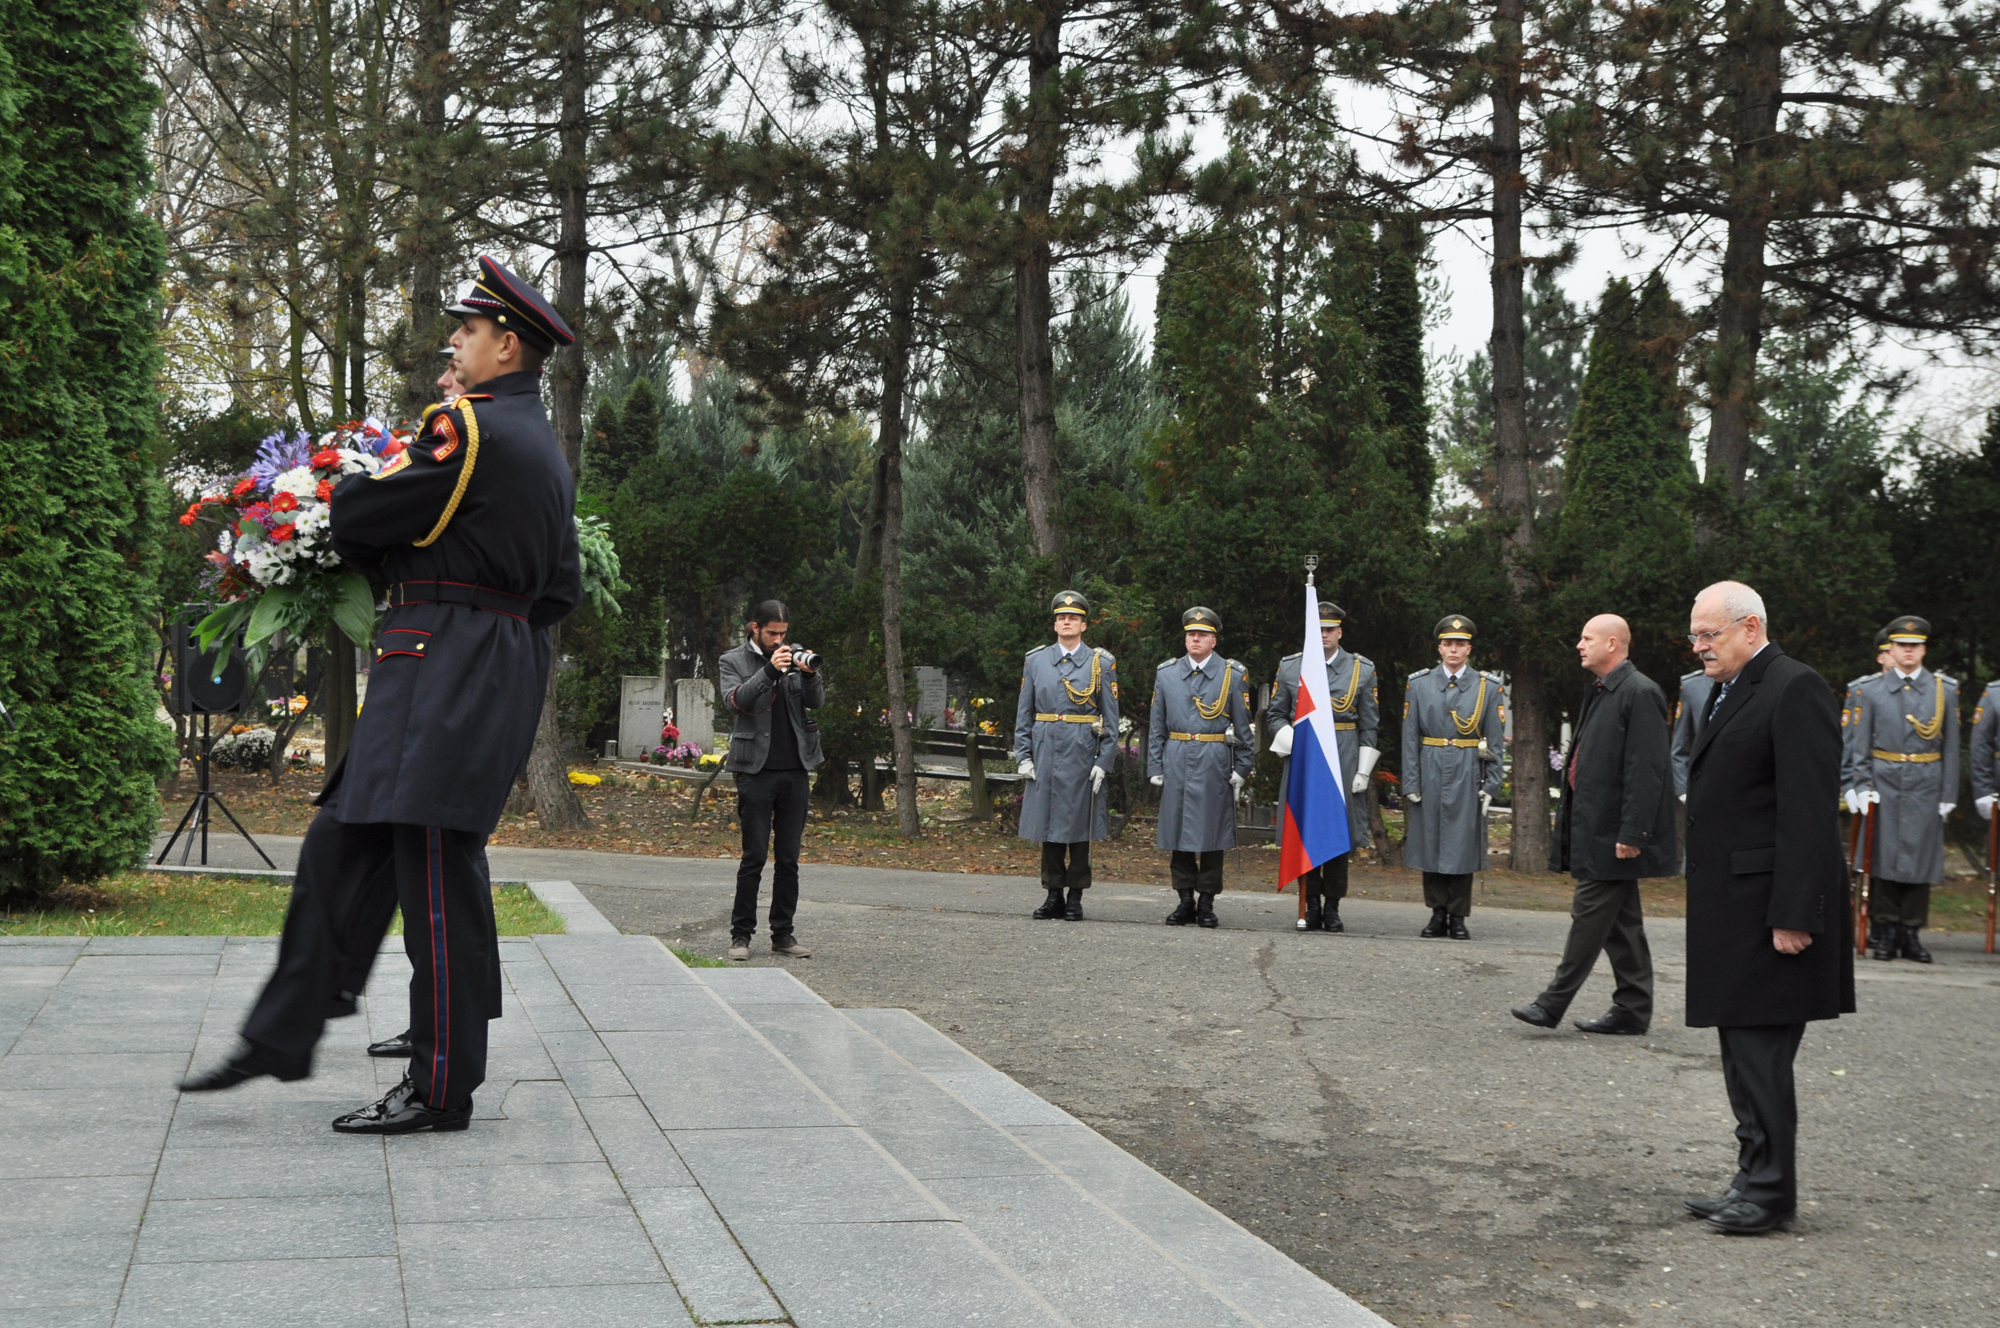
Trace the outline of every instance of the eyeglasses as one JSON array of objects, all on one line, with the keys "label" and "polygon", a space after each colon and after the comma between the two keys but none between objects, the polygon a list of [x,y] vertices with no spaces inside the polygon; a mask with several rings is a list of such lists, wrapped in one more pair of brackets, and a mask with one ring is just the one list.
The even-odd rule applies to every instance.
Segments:
[{"label": "eyeglasses", "polygon": [[1689,634],[1686,638],[1691,647],[1698,649],[1711,645],[1732,627],[1752,616],[1747,614],[1730,621],[1721,628],[1715,630]]}]

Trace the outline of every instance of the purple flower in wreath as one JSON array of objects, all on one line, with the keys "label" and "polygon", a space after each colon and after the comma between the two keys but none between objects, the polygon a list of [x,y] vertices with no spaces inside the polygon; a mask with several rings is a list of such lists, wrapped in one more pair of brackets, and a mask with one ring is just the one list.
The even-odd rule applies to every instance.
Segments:
[{"label": "purple flower in wreath", "polygon": [[280,430],[265,438],[259,445],[257,456],[247,473],[260,491],[268,491],[277,476],[289,470],[308,465],[314,450],[309,434],[302,430],[291,436]]}]

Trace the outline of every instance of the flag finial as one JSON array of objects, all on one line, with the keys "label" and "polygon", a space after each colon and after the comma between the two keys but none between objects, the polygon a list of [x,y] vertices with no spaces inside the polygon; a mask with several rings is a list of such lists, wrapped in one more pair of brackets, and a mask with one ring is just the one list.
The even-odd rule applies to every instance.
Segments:
[{"label": "flag finial", "polygon": [[1307,585],[1315,585],[1315,572],[1319,560],[1317,554],[1309,554],[1304,557],[1304,565],[1307,572]]}]

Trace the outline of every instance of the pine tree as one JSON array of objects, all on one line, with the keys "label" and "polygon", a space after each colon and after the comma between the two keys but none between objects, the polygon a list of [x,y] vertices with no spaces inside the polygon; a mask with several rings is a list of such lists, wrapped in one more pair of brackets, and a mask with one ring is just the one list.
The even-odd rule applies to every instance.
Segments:
[{"label": "pine tree", "polygon": [[1382,394],[1391,464],[1406,475],[1427,514],[1435,484],[1435,465],[1429,449],[1430,412],[1426,397],[1426,375],[1423,354],[1424,313],[1419,273],[1422,235],[1406,218],[1382,227],[1374,296],[1366,325],[1374,346],[1374,376]]},{"label": "pine tree", "polygon": [[143,76],[135,30],[140,6],[132,0],[0,0],[0,302],[0,436],[8,440],[0,475],[0,692],[21,726],[18,734],[0,727],[0,889],[48,887],[125,868],[145,852],[158,822],[156,780],[170,767],[170,731],[156,720],[143,621],[155,571],[154,524],[165,495],[152,473],[159,432],[155,341],[164,258],[162,236],[137,207],[151,179],[144,147],[154,93]]},{"label": "pine tree", "polygon": [[1624,617],[1633,629],[1632,656],[1639,670],[1662,682],[1677,676],[1684,651],[1685,609],[1695,589],[1692,499],[1697,480],[1679,407],[1677,313],[1657,273],[1638,294],[1621,278],[1610,281],[1602,301],[1578,403],[1565,450],[1564,501],[1543,554],[1553,591],[1541,617],[1550,627],[1550,672],[1559,675],[1563,644],[1593,615],[1610,612]]}]

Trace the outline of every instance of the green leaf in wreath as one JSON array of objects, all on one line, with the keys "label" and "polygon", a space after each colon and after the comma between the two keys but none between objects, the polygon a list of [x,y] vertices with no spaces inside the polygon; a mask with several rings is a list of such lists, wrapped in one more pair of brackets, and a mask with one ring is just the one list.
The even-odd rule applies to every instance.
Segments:
[{"label": "green leaf in wreath", "polygon": [[256,600],[245,598],[223,603],[203,619],[193,630],[203,652],[216,648],[217,642],[221,641],[221,649],[214,666],[218,672],[227,665],[234,647],[238,630],[251,616],[256,606]]},{"label": "green leaf in wreath", "polygon": [[269,588],[257,598],[255,608],[250,616],[244,636],[246,646],[259,645],[287,626],[290,613],[299,597],[298,591],[288,585]]},{"label": "green leaf in wreath", "polygon": [[371,643],[375,634],[375,617],[374,594],[365,576],[350,568],[340,576],[334,585],[333,608],[333,621],[353,644],[364,649]]}]

